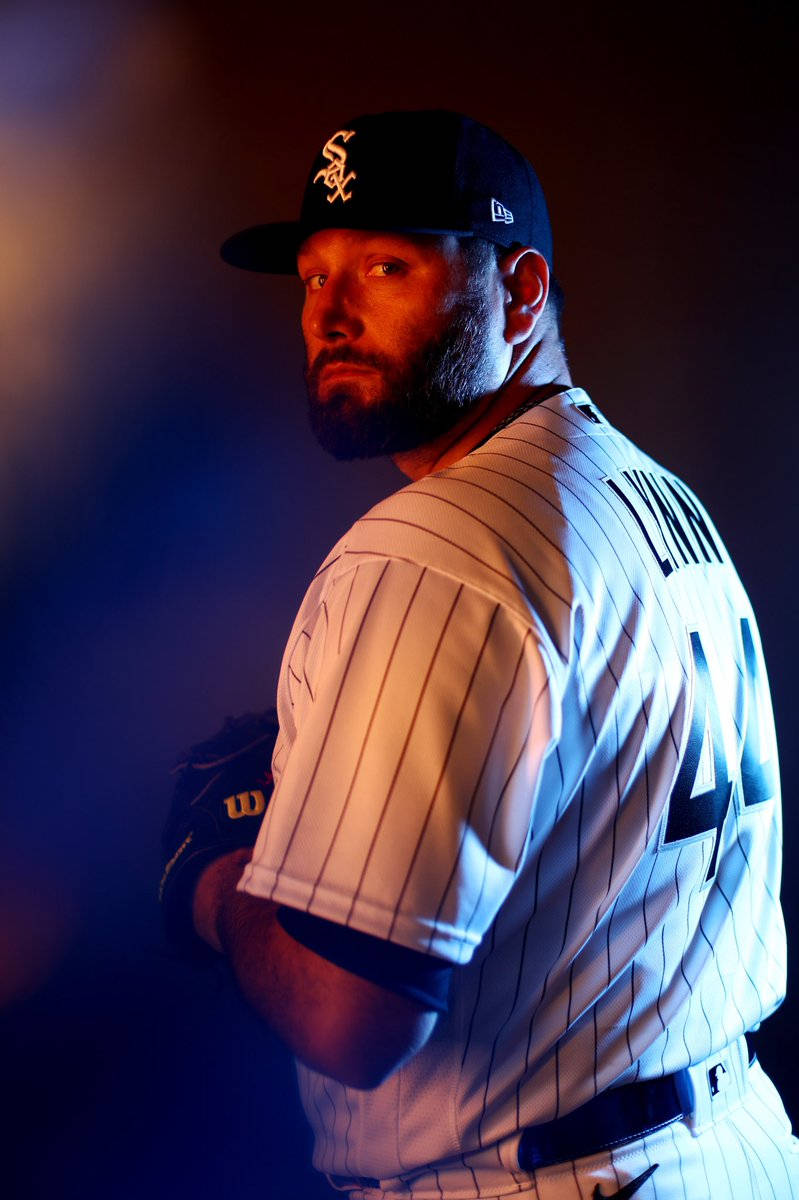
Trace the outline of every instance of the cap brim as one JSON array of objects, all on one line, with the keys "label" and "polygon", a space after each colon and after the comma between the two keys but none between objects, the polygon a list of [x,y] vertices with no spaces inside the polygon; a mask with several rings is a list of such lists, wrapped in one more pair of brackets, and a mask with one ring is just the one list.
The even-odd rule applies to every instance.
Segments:
[{"label": "cap brim", "polygon": [[[297,255],[302,242],[315,231],[298,222],[277,222],[253,226],[234,234],[224,242],[220,249],[221,258],[230,265],[255,272],[289,274],[297,274]],[[407,234],[451,235],[461,238],[474,237],[472,230],[463,229],[391,224],[380,222],[373,228]],[[373,227],[362,224],[353,227],[343,223],[336,228],[354,228],[365,230]]]},{"label": "cap brim", "polygon": [[234,234],[224,242],[220,249],[221,258],[228,264],[251,271],[268,273],[295,274],[297,269],[297,252],[303,237],[300,222],[277,222],[253,226]]}]

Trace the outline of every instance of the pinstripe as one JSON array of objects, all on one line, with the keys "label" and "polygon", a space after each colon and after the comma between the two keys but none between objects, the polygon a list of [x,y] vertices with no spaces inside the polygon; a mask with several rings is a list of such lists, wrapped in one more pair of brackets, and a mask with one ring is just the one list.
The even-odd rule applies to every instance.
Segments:
[{"label": "pinstripe", "polygon": [[707,1184],[707,1193],[708,1197],[712,1197],[712,1190],[710,1178],[708,1175],[703,1143],[703,1139],[700,1137],[696,1139],[696,1147],[698,1150],[703,1173]]},{"label": "pinstripe", "polygon": [[353,1112],[347,1094],[346,1087],[342,1091],[342,1096],[347,1114],[347,1121],[344,1130],[344,1140],[345,1150],[344,1154],[345,1170],[347,1173],[354,1169],[350,1165],[350,1156],[353,1149],[350,1142],[350,1134],[353,1122]]},{"label": "pinstripe", "polygon": [[[704,565],[722,543],[692,495],[605,425],[594,435],[567,396],[533,410],[458,464],[402,490],[359,521],[321,567],[298,619],[281,683],[308,675],[293,723],[287,720],[282,772],[267,819],[275,854],[263,865],[277,897],[300,896],[319,913],[416,947],[421,933],[432,953],[462,954],[455,980],[457,1003],[424,1050],[402,1069],[402,1112],[391,1109],[390,1091],[332,1093],[334,1110],[309,1098],[319,1161],[368,1175],[407,1172],[412,1193],[452,1195],[451,1130],[471,1151],[452,1161],[460,1188],[491,1198],[535,1183],[508,1167],[497,1184],[498,1142],[523,1124],[566,1112],[608,1085],[676,1070],[775,1005],[784,976],[775,885],[754,886],[767,836],[779,842],[778,813],[744,812],[738,796],[720,834],[717,885],[701,890],[714,839],[698,834],[665,842],[669,798],[685,746],[697,737],[691,722],[695,673],[685,626],[694,616],[706,642],[712,682],[731,689],[720,716],[726,757],[745,738],[749,698],[735,622],[752,614],[729,567]],[[699,1192],[702,1166],[672,1133],[663,1137],[671,1167],[653,1177],[648,1193],[665,1199],[677,1165]],[[662,555],[675,565],[667,583],[629,512],[602,480],[622,473]],[[365,684],[348,748],[325,740],[334,721],[341,738],[351,715],[348,700]],[[314,694],[313,752],[302,760],[303,724]],[[329,604],[331,651],[321,651],[319,611]],[[402,693],[402,622],[414,665]],[[748,903],[759,924],[751,935],[734,918]],[[701,1164],[710,1176],[719,1143],[705,1139]],[[625,1178],[619,1153],[611,1154],[603,1177]],[[574,1192],[587,1196],[593,1188],[572,1163]],[[700,796],[710,758],[705,753],[695,790]],[[433,710],[443,714],[436,730],[424,723]],[[369,1132],[388,1128],[384,1147]],[[549,754],[548,729],[559,737]],[[468,946],[483,939],[475,960]]]},{"label": "pinstripe", "polygon": [[610,1164],[614,1174],[616,1189],[619,1190],[622,1185],[621,1179],[615,1163],[614,1149],[611,1146],[609,1153]]},{"label": "pinstripe", "polygon": [[568,1028],[572,1023],[572,1007],[574,995],[574,975],[576,963],[572,961],[569,968],[568,989],[567,1015],[566,1020]]},{"label": "pinstripe", "polygon": [[[504,799],[514,775],[524,754],[532,725],[535,712],[542,697],[548,690],[548,680],[543,686],[534,702],[531,717],[526,736],[512,764],[508,775],[501,789],[492,813],[488,836],[488,848],[492,845],[497,818],[502,808]],[[484,860],[481,886],[470,917],[465,926],[466,932],[470,930],[480,906],[485,885],[488,863]]]},{"label": "pinstripe", "polygon": [[[742,1144],[742,1139],[739,1134],[734,1140],[734,1143],[740,1151],[749,1179],[750,1188],[752,1197],[761,1196],[759,1184],[756,1177],[753,1172],[750,1157],[744,1150]],[[734,1119],[730,1122],[735,1126]]]},{"label": "pinstripe", "polygon": [[[659,1075],[667,1074],[665,1063],[671,1029],[663,1020],[661,1005],[666,975],[666,964],[665,933],[665,922],[661,927],[661,940],[662,958],[661,981],[656,1002],[656,1011],[664,1032],[661,1054]],[[686,1062],[689,1056],[688,1048],[686,1044]]]},{"label": "pinstripe", "polygon": [[474,1170],[467,1161],[466,1156],[461,1154],[460,1159],[465,1171],[471,1176],[472,1182],[475,1190],[479,1195],[480,1187],[479,1182],[476,1174]]},{"label": "pinstripe", "polygon": [[[528,1029],[527,1045],[525,1055],[525,1067],[524,1074],[526,1075],[529,1070],[530,1059],[533,1040],[533,1033],[537,1016],[539,1014],[542,1002],[546,994],[550,977],[554,968],[554,964],[552,964],[547,971],[542,982],[538,1003],[533,1007]],[[543,849],[541,857],[543,858]],[[521,1087],[521,1078],[519,1085]]]},{"label": "pinstripe", "polygon": [[[653,1167],[653,1161],[650,1155],[647,1143],[647,1138],[641,1139],[641,1149],[646,1165],[646,1169]],[[652,1187],[655,1199],[656,1200],[657,1194],[657,1183],[655,1178],[657,1174],[657,1166],[655,1170],[648,1180]],[[615,1165],[614,1172],[615,1174]]]},{"label": "pinstripe", "polygon": [[[363,758],[364,753],[379,707],[389,673],[394,661],[398,646],[411,611],[426,573],[426,568],[422,568],[416,585],[409,600],[404,614],[396,633],[385,667],[373,710],[363,738],[351,780],[345,796],[337,823],[326,853],[316,877],[307,908],[311,908],[318,887],[321,881],[347,814],[352,792]],[[354,572],[347,598],[347,604],[349,603],[355,572]]]},{"label": "pinstripe", "polygon": [[304,667],[303,668],[303,677],[302,682],[304,683],[307,690],[310,696],[312,702],[315,702],[315,698],[313,690]]},{"label": "pinstripe", "polygon": [[396,901],[395,918],[389,929],[388,936],[390,941],[395,925],[396,915],[401,907],[417,859],[421,844],[427,830],[452,753],[452,749],[460,727],[464,711],[471,695],[477,673],[490,638],[500,605],[495,605],[481,646],[472,668],[472,672],[458,711],[438,778],[429,801],[426,815],[421,827],[402,886]]},{"label": "pinstripe", "polygon": [[[725,1001],[721,1013],[726,1013],[729,1000],[735,1008],[738,1016],[738,1025],[735,1031],[729,1031],[724,1026],[725,1041],[729,1042],[738,1034],[743,1032],[746,1027],[746,1021],[737,1003],[734,988],[728,991],[715,951],[713,942],[707,935],[703,922],[704,913],[700,913],[698,924],[698,928],[710,951],[724,995]],[[711,1038],[711,1046],[714,1039]]]},{"label": "pinstripe", "polygon": [[[292,677],[299,685],[303,685],[303,679],[294,669],[292,665],[293,652],[292,650],[292,655],[289,659],[287,668]],[[300,634],[295,643],[295,650],[297,644],[303,637],[310,643],[310,636],[307,631],[303,630]]]},{"label": "pinstripe", "polygon": [[636,1056],[632,1048],[630,1032],[632,1017],[635,1010],[635,1001],[636,997],[635,986],[635,960],[633,959],[630,970],[630,999],[625,1030],[625,1039],[631,1064],[635,1062]]},{"label": "pinstripe", "polygon": [[652,831],[651,796],[649,774],[649,762],[647,749],[650,739],[650,726],[649,715],[646,705],[646,698],[643,694],[643,680],[642,682],[642,696],[641,709],[646,727],[646,733],[643,744],[644,768],[644,781],[646,812],[646,833],[645,840],[648,844]]},{"label": "pinstripe", "polygon": [[[574,888],[580,865],[582,823],[584,812],[585,792],[583,783],[580,796],[575,867],[571,879],[563,934],[562,953],[566,946],[573,902]],[[556,1042],[555,1050],[556,1054],[555,1063],[556,1098],[555,1113],[556,1117],[560,1116],[561,1108],[560,1067],[559,1057],[561,1041]],[[569,1022],[572,998],[571,981],[571,972],[567,1015],[567,1022]]]},{"label": "pinstripe", "polygon": [[[679,909],[681,895],[679,876],[679,865],[685,849],[681,846],[674,869],[674,885],[677,898],[677,905]],[[680,973],[688,989],[692,1001],[694,993],[693,986],[685,971],[685,955],[680,957],[679,966]],[[682,1028],[681,1033],[686,1052],[686,1062],[692,1062],[691,1050],[684,1031],[690,1015],[686,1012],[685,1021]],[[686,929],[685,938],[686,944],[690,939],[690,911],[686,910]]]},{"label": "pinstripe", "polygon": [[333,1129],[335,1132],[335,1128],[337,1113],[337,1109],[336,1102],[330,1090],[330,1084],[340,1095],[343,1091],[342,1087],[334,1081],[322,1078],[322,1087],[326,1098],[333,1115]]},{"label": "pinstripe", "polygon": [[554,1056],[555,1100],[555,1118],[559,1117],[561,1113],[561,1064],[560,1059],[561,1053],[562,1039],[558,1039],[554,1048]]},{"label": "pinstripe", "polygon": [[[713,1027],[705,1006],[705,1000],[703,992],[700,987],[698,995],[702,1013],[708,1028],[708,1042],[707,1049],[704,1054],[691,1057],[693,1062],[701,1061],[701,1059],[712,1052],[713,1040]],[[696,927],[701,929],[701,913]],[[710,849],[707,854],[711,854]],[[699,982],[695,978],[695,982]]]},{"label": "pinstripe", "polygon": [[717,1150],[717,1157],[722,1163],[728,1186],[728,1194],[731,1200],[735,1200],[735,1192],[727,1164],[727,1157],[721,1145],[719,1137],[718,1131],[715,1125],[711,1125],[709,1131],[712,1135],[716,1144]]},{"label": "pinstripe", "polygon": [[561,803],[566,799],[565,794],[565,779],[560,748],[556,745],[553,751],[558,768],[560,780],[560,788],[556,805],[556,820],[561,814]]},{"label": "pinstripe", "polygon": [[[523,932],[519,971],[519,979],[523,974],[527,951],[527,942],[533,922],[538,910],[538,903],[540,872],[543,855],[543,847],[537,858],[534,885],[534,890],[532,910],[529,918],[525,925]],[[519,1129],[523,1126],[520,1113],[521,1101],[521,1091],[523,1076],[520,1076],[516,1086],[515,1107],[515,1128]],[[527,1052],[529,1056],[530,1041],[532,1034],[532,1022],[528,1039]],[[525,1062],[525,1075],[529,1065],[529,1060]],[[535,1018],[535,1010],[533,1010],[533,1022]]]},{"label": "pinstripe", "polygon": [[592,1012],[592,1033],[593,1037],[592,1046],[592,1073],[593,1087],[592,1096],[596,1096],[599,1092],[599,1037],[598,1020],[599,1014],[598,1005],[594,1005]]},{"label": "pinstripe", "polygon": [[[575,868],[570,881],[569,894],[564,932],[563,948],[565,948],[567,937],[567,932],[573,904],[575,886],[580,867],[582,847],[582,832],[585,804],[585,781],[583,780],[580,787],[580,793],[578,805],[578,816],[576,846],[576,857]],[[567,1023],[571,1025],[572,982],[571,971],[570,974],[569,1004],[567,1011]]]},{"label": "pinstripe", "polygon": [[293,844],[294,838],[301,821],[307,802],[321,763],[325,748],[329,739],[335,717],[350,667],[353,660],[363,626],[385,575],[388,565],[386,564],[381,573],[374,591],[369,601],[366,612],[357,632],[354,637],[347,664],[342,676],[332,708],[330,720],[304,796],[302,800],[293,831],[287,841],[282,860],[278,869],[278,873],[284,866]]},{"label": "pinstripe", "polygon": [[[571,442],[563,435],[554,430],[548,430],[535,421],[529,421],[524,424],[536,429],[545,431],[565,442],[570,449],[586,458],[593,468],[599,471],[604,469],[579,444]],[[551,457],[565,464],[594,489],[597,489],[593,481],[578,471],[572,462],[568,462],[550,449],[549,453]],[[696,510],[696,499],[680,480],[676,480],[683,492],[683,498],[690,501],[692,505]],[[567,425],[575,427],[575,423],[563,414],[559,414]],[[671,487],[672,476],[664,475],[663,477],[667,485]],[[612,456],[606,455],[615,468],[618,462]],[[713,547],[720,562],[724,561],[719,554],[714,540]],[[633,542],[634,549],[639,550],[638,544]],[[506,437],[501,440],[512,440]]]},{"label": "pinstripe", "polygon": [[739,1122],[735,1122],[741,1140],[745,1143],[758,1163],[761,1169],[761,1174],[755,1176],[758,1191],[758,1195],[762,1195],[760,1184],[761,1177],[768,1185],[772,1200],[778,1200],[777,1195],[771,1182],[768,1170],[756,1148],[749,1138]]},{"label": "pinstripe", "polygon": [[[491,1075],[497,1049],[503,1033],[507,1027],[516,1008],[521,992],[521,985],[523,976],[524,956],[525,945],[517,975],[514,994],[512,998],[509,1011],[505,1020],[498,1028],[494,1037],[485,1077],[485,1083],[483,1095],[482,1114],[477,1126],[480,1134],[480,1142],[482,1146],[482,1128],[487,1110]],[[529,922],[525,934],[525,944],[529,928]]]},{"label": "pinstripe", "polygon": [[[445,536],[437,530],[420,523],[383,515],[379,517],[361,517],[362,524],[377,520],[381,523],[395,524],[415,529],[456,549],[479,564],[482,569],[504,578],[504,574],[492,565],[469,550],[463,545]],[[556,590],[536,569],[528,559],[516,550],[521,560],[528,569],[538,580],[546,591],[566,608],[570,607],[569,599]],[[438,504],[449,504],[471,518],[484,528],[491,529],[488,525],[477,518],[474,513],[438,495],[436,499]]]},{"label": "pinstripe", "polygon": [[[792,1200],[795,1200],[796,1195],[787,1162],[786,1161],[782,1144],[774,1139],[774,1138],[762,1124],[758,1121],[754,1115],[750,1114],[752,1121],[761,1131],[765,1140],[769,1142],[774,1152],[771,1157],[777,1156],[779,1160],[785,1175]],[[771,1187],[771,1178],[764,1163],[764,1171]]]},{"label": "pinstripe", "polygon": [[[775,1139],[762,1122],[758,1120],[754,1112],[749,1109],[749,1115],[753,1123],[760,1128],[764,1136],[773,1146],[775,1153],[779,1155],[780,1161],[786,1176],[792,1199],[795,1200],[796,1194],[793,1185],[793,1181],[786,1161],[782,1142]],[[767,1117],[773,1124],[774,1116],[757,1093],[753,1091],[752,1096],[753,1100],[765,1113]]]},{"label": "pinstripe", "polygon": [[391,1081],[396,1084],[396,1093],[391,1114],[394,1126],[394,1139],[396,1150],[396,1174],[407,1170],[408,1162],[405,1155],[405,1148],[401,1134],[401,1116],[405,1101],[403,1093],[405,1088],[405,1081],[402,1071]]},{"label": "pinstripe", "polygon": [[[333,1119],[330,1125],[330,1132],[328,1132],[322,1113],[320,1106],[320,1101],[323,1097],[320,1092],[318,1083],[312,1090],[313,1102],[315,1108],[325,1129],[325,1140],[329,1142],[332,1140],[332,1134],[335,1124],[335,1110],[333,1110]],[[330,1098],[326,1084],[322,1081],[322,1089],[329,1102]]]},{"label": "pinstripe", "polygon": [[606,983],[605,988],[609,987],[613,979],[613,972],[611,960],[611,929],[614,917],[621,899],[617,897],[612,906],[609,913],[605,928],[606,969]]},{"label": "pinstripe", "polygon": [[[607,549],[611,552],[633,595],[641,606],[643,603],[606,528],[597,516],[565,481],[561,480],[558,486],[570,495],[592,521],[603,537]],[[554,541],[544,534],[539,525],[520,509],[490,489],[481,488],[520,516],[536,535],[556,549],[564,560],[572,567],[572,561]],[[523,488],[552,509],[556,513],[560,512],[549,497],[521,479],[505,475],[481,462],[469,467],[470,472],[475,469],[497,475],[504,480],[512,479],[515,485]],[[579,529],[574,527],[573,532],[597,566],[602,566],[601,561]],[[613,606],[622,628],[633,645],[634,640],[624,624],[612,593],[607,597]],[[459,479],[457,466],[448,468],[447,477],[458,482],[466,482],[475,487],[481,487],[475,481]],[[524,465],[529,471],[531,464],[508,454],[493,451],[496,456]],[[575,470],[576,474],[585,482],[605,501],[604,495],[591,479]],[[661,665],[663,661],[658,647],[653,644],[653,650]],[[543,468],[533,467],[551,480],[553,474],[545,472]],[[633,543],[638,554],[640,548]],[[569,467],[574,470],[573,464],[568,463]],[[558,459],[565,464],[568,460]],[[661,604],[661,612],[666,616]],[[644,560],[641,555],[640,560],[643,564]],[[606,502],[602,507],[609,507]]]},{"label": "pinstripe", "polygon": [[471,826],[474,808],[487,766],[493,751],[498,732],[501,726],[506,707],[515,688],[521,666],[524,659],[525,647],[530,636],[529,631],[523,639],[512,675],[510,685],[500,706],[486,752],[483,758],[470,799],[463,827],[461,831],[458,847],[451,870],[442,892],[441,899],[436,910],[434,925],[440,919],[446,898],[460,867],[466,833]]},{"label": "pinstripe", "polygon": [[[639,605],[642,605],[641,597],[633,585],[625,569],[621,558],[615,545],[608,535],[606,527],[599,520],[595,513],[587,507],[574,490],[570,488],[566,482],[561,480],[559,485],[562,490],[568,492],[572,497],[583,509],[593,522],[605,541],[607,547],[615,558],[618,565]],[[533,493],[537,498],[554,507],[548,497],[523,481],[514,479],[514,483]],[[606,497],[595,484],[592,480],[576,471],[574,472],[600,496],[606,506]],[[583,544],[596,563],[600,566],[600,561],[594,553],[578,529],[574,527],[573,531]],[[622,627],[634,646],[634,641],[621,620],[621,616],[616,607],[612,592],[609,592],[609,598],[614,607]],[[512,456],[494,452],[499,456],[529,468],[530,464]],[[656,643],[652,643],[652,648],[659,663],[663,668],[663,660]],[[499,475],[500,473],[495,471],[481,463],[477,463],[477,469]],[[674,650],[678,649],[675,635],[671,628],[670,624],[666,621],[667,626],[672,634],[672,645]],[[669,719],[669,732],[676,751],[678,748],[678,742],[675,738]],[[656,591],[656,601],[660,608],[661,613],[666,620],[665,613],[659,596]],[[650,574],[643,558],[638,559],[651,580]],[[450,468],[448,474],[455,474],[457,468]],[[548,479],[553,476],[542,471]],[[566,464],[565,458],[558,460]],[[538,532],[538,526],[532,526]],[[633,543],[637,552],[638,547]],[[573,464],[568,464],[573,469]],[[561,553],[562,557],[566,556]]]},{"label": "pinstripe", "polygon": [[323,636],[326,638],[330,622],[329,617],[329,613],[326,601],[323,600],[320,606],[321,615],[323,619]]},{"label": "pinstripe", "polygon": [[[543,532],[542,528],[517,506],[513,504],[489,489],[485,488],[473,481],[459,478],[455,470],[451,469],[447,475],[457,482],[466,483],[487,493],[500,503],[507,507],[522,519],[525,524],[534,532],[539,539],[547,543],[559,552],[561,556],[568,564],[573,574],[584,583],[581,575],[574,563],[562,550],[558,545]],[[611,590],[609,594],[609,599],[614,609],[621,628],[632,646],[635,647],[635,640],[625,624]],[[579,530],[575,528],[574,533],[580,540],[595,563],[599,566],[600,562]],[[520,483],[525,488],[556,511],[555,507],[548,498],[527,484]],[[602,531],[608,543],[612,548],[621,567],[621,560],[605,530],[597,520],[597,525]],[[649,822],[650,818],[649,803],[648,774],[646,791],[647,805],[647,834],[649,831]],[[642,709],[648,727],[648,716],[644,699],[642,694]],[[662,659],[656,645],[652,644],[656,656],[662,667]],[[631,590],[640,604],[642,600],[630,582]],[[669,721],[669,727],[673,742],[676,750],[677,744]],[[420,491],[419,494],[434,497],[431,493]],[[603,640],[597,635],[600,644],[605,651]],[[479,464],[479,470],[492,470]],[[608,656],[608,669],[612,672],[610,661]],[[521,557],[520,551],[515,547],[515,553]],[[452,504],[452,501],[443,500],[443,502]],[[625,576],[630,583],[629,578],[625,571]],[[614,674],[614,681],[618,682]]]},{"label": "pinstripe", "polygon": [[[550,681],[548,677],[532,704],[532,716],[524,739],[508,779],[500,790],[503,798],[510,785],[511,780],[518,769],[519,764],[526,752],[536,719],[539,705],[544,697],[549,697],[551,689]],[[533,834],[533,829],[529,826],[527,839],[520,845],[519,852],[513,868],[513,872],[516,876],[521,868],[523,860]],[[490,841],[489,846],[494,843]],[[491,835],[493,839],[493,829]]]},{"label": "pinstripe", "polygon": [[[578,660],[577,673],[578,682],[582,685],[582,696],[589,727],[595,751],[598,739],[597,732],[592,712],[592,707],[588,691],[585,685],[584,675]],[[604,900],[597,905],[596,915],[594,921],[595,928],[599,921],[601,911]],[[578,653],[582,650],[581,644],[578,640],[577,645]]]},{"label": "pinstripe", "polygon": [[[749,881],[750,895],[755,875],[745,847],[739,838],[738,847],[743,856],[747,869],[747,877]],[[764,942],[756,925],[755,927],[755,933],[759,942],[768,953],[771,958],[774,958],[774,950]],[[765,886],[764,890],[775,909],[779,910],[779,901],[768,886]]]},{"label": "pinstripe", "polygon": [[[589,487],[595,494],[601,498],[603,508],[607,507],[607,497],[596,482],[590,477],[580,472],[572,462],[550,450],[550,457],[569,469]],[[648,567],[647,560],[641,552],[641,548],[623,522],[619,524],[622,532],[626,533],[631,546],[642,565],[650,581],[655,577]],[[606,533],[593,511],[584,505],[580,497],[570,489],[567,482],[561,479],[558,484],[565,490],[569,491],[578,504],[582,505],[587,515],[594,521],[601,532]],[[581,454],[587,458],[592,467],[599,471],[609,468],[602,467],[584,451],[575,444],[571,443],[562,435],[551,431],[556,437],[565,442],[569,449]],[[659,595],[659,589],[653,587],[653,598],[665,619],[665,615]],[[615,548],[607,538],[609,548],[621,567],[621,561]],[[502,456],[525,465],[524,460],[503,453]],[[616,468],[618,464],[612,457],[609,461],[609,467]],[[544,428],[530,421],[531,426],[537,429]],[[518,440],[504,437],[503,441]],[[676,642],[673,647],[676,651]]]},{"label": "pinstripe", "polygon": [[[502,1031],[503,1027],[498,1030],[494,1039],[485,1078],[485,1085],[482,1114],[478,1122],[478,1133],[480,1137],[480,1145],[482,1145],[482,1128],[484,1119],[486,1114],[490,1082],[494,1060]],[[505,789],[503,787],[503,792],[497,805],[495,808],[489,835],[489,845],[493,833],[494,825],[494,821],[500,809]],[[519,986],[522,966],[520,965],[517,987],[516,998],[518,998],[519,992]],[[536,700],[536,707],[541,694],[541,692]],[[523,751],[524,745],[520,751],[519,758]],[[511,1008],[511,1013],[513,1012],[514,1004]],[[476,912],[477,904],[474,908]],[[496,921],[494,927],[496,930]]]},{"label": "pinstripe", "polygon": [[[679,1176],[683,1193],[683,1200],[689,1200],[686,1188],[686,1172],[676,1133],[674,1124],[670,1124],[668,1128],[677,1157],[679,1165]],[[651,1165],[648,1152],[646,1153],[647,1165]],[[646,1147],[646,1138],[643,1145]],[[656,1182],[654,1187],[658,1188]]]},{"label": "pinstripe", "polygon": [[[731,923],[732,933],[738,958],[748,981],[755,995],[756,1002],[760,1005],[760,997],[759,990],[751,974],[741,953],[741,949],[734,919]],[[731,918],[734,916],[732,904],[723,887],[718,873],[716,880],[716,888],[726,904]],[[741,1013],[741,1031],[745,1032],[746,1022]],[[762,943],[762,939],[756,934],[758,940]]]},{"label": "pinstripe", "polygon": [[[586,581],[579,569],[576,561],[566,554],[560,545],[546,534],[542,526],[534,521],[529,514],[496,492],[470,479],[461,477],[455,472],[448,476],[448,482],[462,484],[489,495],[492,499],[518,516],[528,531],[532,531],[537,539],[548,545],[559,554],[569,567],[571,572],[585,587]],[[433,499],[438,503],[448,505],[474,518],[474,510],[468,508],[447,497],[419,489],[418,494]],[[634,640],[624,622],[612,593],[609,598],[618,618],[620,626],[630,642],[634,645]],[[557,512],[556,508],[548,498],[530,486],[524,483],[520,484]],[[575,533],[595,563],[599,566],[599,560],[579,531],[575,529]],[[501,537],[501,541],[509,546],[519,558],[528,565],[518,546],[511,544]],[[537,578],[542,579],[539,573],[532,569]]]},{"label": "pinstripe", "polygon": [[[645,939],[649,944],[650,936],[649,923],[647,917],[647,903],[649,891],[657,862],[657,859],[653,857],[652,864],[644,891],[642,903],[642,917],[644,925]],[[660,1000],[663,990],[663,985],[665,978],[665,945],[662,940],[663,955],[664,959],[663,964],[663,971],[661,975],[661,982],[656,1003],[657,1016],[663,1030],[665,1031],[666,1027],[660,1009]]]},{"label": "pinstripe", "polygon": [[[345,601],[342,616],[339,627],[339,635],[337,649],[339,654],[341,650],[343,633],[347,627],[347,618],[350,600],[354,584],[357,574],[357,568],[350,574],[350,584]],[[424,575],[423,569],[420,578]]]},{"label": "pinstripe", "polygon": [[348,924],[362,888],[364,879],[382,827],[399,773],[403,761],[418,718],[419,711],[429,683],[436,660],[456,607],[463,591],[462,584],[457,591],[441,630],[428,666],[427,672],[417,695],[413,715],[398,762],[386,793],[379,818],[376,824],[369,847],[365,856],[362,870],[354,891],[346,922]]},{"label": "pinstripe", "polygon": [[[597,1024],[598,1016],[597,1006],[593,1011],[593,1053],[592,1058],[593,1096],[599,1092],[599,1075],[598,1052],[599,1037]],[[595,751],[597,743],[597,733],[592,712],[592,706],[583,673],[578,667],[577,678],[582,687],[582,697]],[[598,905],[594,921],[594,929],[598,926],[601,905]],[[578,640],[577,645],[578,654],[582,654],[582,642]]]},{"label": "pinstripe", "polygon": [[[617,846],[618,823],[621,806],[622,789],[619,776],[620,746],[620,741],[618,723],[618,715],[614,711],[615,750],[614,761],[615,795],[616,807],[611,832],[611,857],[607,890],[607,895],[610,895],[615,870]],[[618,682],[614,676],[614,682]]]},{"label": "pinstripe", "polygon": [[488,954],[481,960],[477,991],[468,1028],[467,1035],[464,1041],[464,1047],[461,1062],[462,1069],[466,1061],[473,1032],[477,1014],[479,1008],[486,967],[489,958],[494,949],[496,938],[496,922],[491,928],[491,943]]}]

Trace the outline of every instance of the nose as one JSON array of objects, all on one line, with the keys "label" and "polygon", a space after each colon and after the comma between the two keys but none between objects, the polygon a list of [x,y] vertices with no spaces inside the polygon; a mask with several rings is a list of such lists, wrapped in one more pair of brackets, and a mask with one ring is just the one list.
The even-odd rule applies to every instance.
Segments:
[{"label": "nose", "polygon": [[322,287],[309,295],[306,304],[308,309],[306,326],[315,338],[328,343],[353,340],[360,336],[364,327],[359,305],[357,285],[344,274],[334,276],[331,272]]}]

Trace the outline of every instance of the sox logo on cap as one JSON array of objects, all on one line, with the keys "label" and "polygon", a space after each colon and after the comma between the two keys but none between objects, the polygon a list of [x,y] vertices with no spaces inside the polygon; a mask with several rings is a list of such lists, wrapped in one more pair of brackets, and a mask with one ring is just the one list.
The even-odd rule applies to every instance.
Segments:
[{"label": "sox logo on cap", "polygon": [[313,182],[321,180],[331,193],[326,197],[329,204],[338,199],[345,203],[352,198],[352,193],[345,190],[350,183],[357,177],[354,171],[347,172],[347,152],[344,146],[339,144],[337,138],[346,143],[354,134],[355,130],[339,130],[328,139],[322,151],[323,156],[331,165],[316,172]]}]

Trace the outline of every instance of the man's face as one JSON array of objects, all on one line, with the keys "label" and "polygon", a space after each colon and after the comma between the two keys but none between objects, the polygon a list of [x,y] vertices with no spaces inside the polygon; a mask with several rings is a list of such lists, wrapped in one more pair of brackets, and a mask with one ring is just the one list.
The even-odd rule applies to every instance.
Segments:
[{"label": "man's face", "polygon": [[321,444],[337,458],[348,459],[406,451],[425,445],[448,430],[486,394],[502,382],[501,295],[492,271],[471,276],[458,241],[452,237],[414,236],[366,231],[324,230],[305,240],[298,255],[298,270],[305,287],[302,327],[307,357],[306,374],[312,427]]}]

